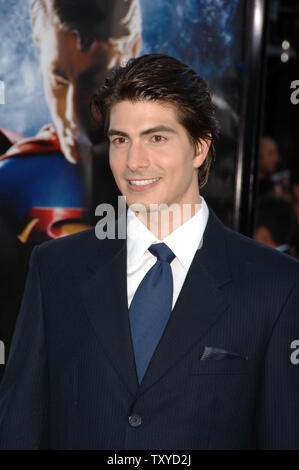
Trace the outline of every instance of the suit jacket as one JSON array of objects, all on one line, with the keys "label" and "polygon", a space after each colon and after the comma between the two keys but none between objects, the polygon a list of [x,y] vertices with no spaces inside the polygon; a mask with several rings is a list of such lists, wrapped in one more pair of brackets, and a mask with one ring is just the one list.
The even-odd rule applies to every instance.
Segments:
[{"label": "suit jacket", "polygon": [[299,339],[299,312],[298,305],[299,263],[225,227],[211,210],[201,248],[196,253],[171,316],[141,384],[137,380],[129,323],[126,284],[126,240],[98,240],[92,230],[43,244],[33,251],[31,267],[6,369],[0,388],[0,448],[27,449],[262,449],[299,449],[299,366],[291,360],[292,342]]}]

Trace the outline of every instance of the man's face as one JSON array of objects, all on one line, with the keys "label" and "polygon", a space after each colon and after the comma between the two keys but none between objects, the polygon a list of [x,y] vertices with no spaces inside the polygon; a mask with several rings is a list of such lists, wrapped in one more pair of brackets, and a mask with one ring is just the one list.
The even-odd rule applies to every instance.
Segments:
[{"label": "man's face", "polygon": [[107,43],[95,41],[89,49],[82,51],[78,48],[77,35],[61,31],[51,25],[43,34],[40,41],[41,67],[46,97],[53,121],[57,130],[63,154],[67,160],[73,163],[78,162],[80,147],[92,143],[96,143],[99,138],[98,124],[94,122],[90,114],[90,99],[99,83],[103,82],[106,75],[109,57],[109,48]]},{"label": "man's face", "polygon": [[144,205],[148,211],[150,204],[159,204],[164,203],[169,206],[175,203],[182,205],[187,203],[194,204],[199,203],[199,195],[197,169],[203,162],[208,152],[208,146],[201,141],[196,152],[185,129],[178,121],[174,106],[155,102],[136,102],[122,101],[112,107],[110,115],[110,122],[108,134],[110,142],[110,166],[120,191],[126,197],[128,206],[138,203]]}]

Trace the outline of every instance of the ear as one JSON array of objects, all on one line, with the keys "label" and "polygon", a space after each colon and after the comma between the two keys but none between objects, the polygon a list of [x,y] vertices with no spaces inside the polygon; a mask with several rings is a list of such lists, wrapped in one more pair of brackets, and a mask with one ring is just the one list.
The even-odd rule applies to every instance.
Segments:
[{"label": "ear", "polygon": [[199,139],[196,144],[196,148],[194,157],[193,164],[195,168],[199,168],[202,165],[206,158],[208,154],[210,147],[211,142],[212,141],[208,140]]}]

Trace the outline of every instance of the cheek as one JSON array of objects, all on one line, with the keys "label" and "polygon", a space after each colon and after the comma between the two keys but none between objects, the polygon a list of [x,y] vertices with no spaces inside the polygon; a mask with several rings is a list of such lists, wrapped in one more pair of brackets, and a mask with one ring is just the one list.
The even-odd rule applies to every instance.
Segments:
[{"label": "cheek", "polygon": [[60,120],[64,120],[63,117],[65,113],[65,93],[62,91],[59,92],[51,87],[52,86],[49,85],[45,86],[45,93],[48,105],[54,120],[55,119],[60,118]]},{"label": "cheek", "polygon": [[183,174],[187,175],[187,174],[191,173],[191,166],[189,161],[185,160],[179,156],[174,154],[161,156],[156,162],[157,166],[162,168],[167,176],[171,177],[173,179],[180,179]]},{"label": "cheek", "polygon": [[93,120],[89,111],[90,107],[89,100],[80,100],[80,96],[77,101],[77,111],[78,117],[84,122],[88,122]]},{"label": "cheek", "polygon": [[110,150],[109,155],[109,162],[112,173],[117,177],[118,173],[121,171],[122,167],[122,162],[120,157],[119,159],[119,155],[116,155],[114,151]]},{"label": "cheek", "polygon": [[174,152],[168,149],[167,151],[166,151],[162,148],[157,151],[153,151],[149,153],[149,158],[153,167],[160,169],[165,173],[165,177],[169,172],[169,174],[173,174],[177,165],[175,161],[175,157]]},{"label": "cheek", "polygon": [[76,87],[75,93],[76,99],[76,104],[78,111],[79,109],[82,114],[84,112],[86,115],[89,114],[90,103],[95,91],[84,89],[80,86],[81,87]]}]

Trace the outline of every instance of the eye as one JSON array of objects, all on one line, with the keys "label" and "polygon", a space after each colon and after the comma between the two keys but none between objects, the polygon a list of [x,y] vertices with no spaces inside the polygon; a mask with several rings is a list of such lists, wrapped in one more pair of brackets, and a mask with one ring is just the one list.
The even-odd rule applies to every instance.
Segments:
[{"label": "eye", "polygon": [[62,88],[68,84],[68,80],[59,75],[53,74],[51,76],[51,83],[54,89],[55,88]]},{"label": "eye", "polygon": [[118,136],[120,137],[115,137],[111,139],[111,143],[115,145],[120,146],[128,142],[128,139],[127,138],[123,136]]},{"label": "eye", "polygon": [[159,135],[154,135],[151,137],[151,141],[154,143],[162,143],[166,141],[167,140],[166,137]]}]

